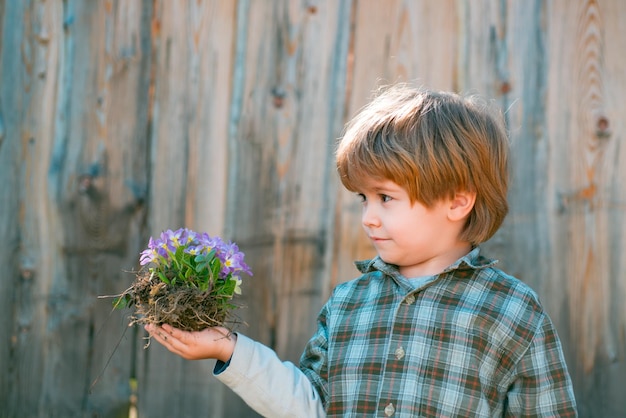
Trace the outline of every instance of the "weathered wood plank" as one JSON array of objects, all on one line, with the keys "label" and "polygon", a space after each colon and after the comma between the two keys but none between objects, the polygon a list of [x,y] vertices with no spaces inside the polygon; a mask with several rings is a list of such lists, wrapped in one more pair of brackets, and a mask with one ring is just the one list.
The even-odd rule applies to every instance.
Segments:
[{"label": "weathered wood plank", "polygon": [[245,289],[249,334],[274,347],[284,359],[297,361],[305,343],[315,328],[314,319],[324,300],[327,276],[324,261],[331,239],[329,235],[335,189],[332,150],[342,127],[343,96],[342,91],[346,54],[335,54],[347,48],[350,3],[323,2],[307,5],[294,2],[276,2],[251,2],[245,31],[246,41],[246,57],[237,65],[244,65],[242,115],[237,126],[235,163],[241,170],[235,173],[239,191],[232,208],[233,235],[246,253],[255,275]]},{"label": "weathered wood plank", "polygon": [[[21,188],[19,226],[22,240],[19,246],[25,279],[16,287],[14,311],[19,325],[14,332],[11,362],[18,365],[19,377],[12,382],[8,395],[11,416],[77,416],[95,410],[108,415],[127,409],[129,394],[128,364],[131,358],[129,344],[120,344],[122,363],[113,361],[96,390],[89,394],[91,382],[104,366],[115,345],[113,338],[119,338],[119,328],[98,333],[110,310],[110,304],[100,305],[96,295],[110,293],[116,286],[115,277],[122,278],[119,267],[124,264],[126,249],[134,240],[126,234],[139,232],[132,226],[137,197],[127,186],[139,180],[121,173],[126,152],[142,145],[140,141],[128,141],[129,136],[114,137],[111,145],[107,141],[108,106],[116,102],[107,95],[98,102],[92,88],[92,79],[80,76],[93,73],[93,64],[104,58],[112,58],[104,48],[91,50],[88,42],[75,42],[91,30],[89,19],[98,15],[93,8],[65,7],[61,3],[21,4],[22,11],[10,10],[23,15],[14,22],[21,24],[19,44],[13,51],[22,51],[19,72],[15,74],[16,88],[23,89],[14,117],[21,126],[14,137],[20,141],[21,178],[17,184]],[[140,96],[130,95],[118,108],[123,119],[136,112],[132,106]],[[97,87],[114,89],[116,84],[104,75]],[[113,190],[116,196],[110,200],[109,190]],[[108,72],[123,80],[124,75]],[[90,115],[98,120],[89,124]],[[133,87],[132,79],[124,88]],[[133,128],[134,124],[127,122],[124,126]]]},{"label": "weathered wood plank", "polygon": [[[93,297],[118,293],[127,287],[137,263],[137,254],[143,243],[148,176],[147,135],[148,109],[145,105],[149,91],[150,45],[147,35],[150,27],[150,9],[139,2],[101,2],[90,4],[77,4],[64,10],[65,32],[74,35],[71,72],[67,78],[73,93],[67,110],[71,121],[66,154],[75,159],[68,167],[77,171],[68,177],[69,188],[65,192],[71,208],[66,223],[70,235],[67,248],[73,276],[84,279],[80,272],[92,278],[88,287],[83,293]],[[109,416],[123,416],[128,413],[131,392],[130,381],[136,378],[135,352],[137,344],[134,330],[123,327],[126,320],[118,311],[111,313],[111,299],[106,299],[89,308],[89,342],[93,356],[89,361],[90,389],[83,402],[84,411]],[[89,111],[85,111],[84,104],[90,104]],[[78,42],[82,37],[90,42]]]},{"label": "weathered wood plank", "polygon": [[[50,59],[59,59],[58,75],[46,74],[57,89],[54,105],[49,112],[55,119],[50,141],[48,179],[42,177],[41,184],[48,184],[52,207],[58,212],[58,221],[50,222],[59,229],[49,238],[49,247],[60,252],[52,264],[54,274],[48,299],[47,338],[49,364],[44,369],[44,391],[39,406],[44,414],[73,415],[94,412],[114,416],[128,410],[132,357],[132,338],[125,338],[116,346],[122,330],[107,323],[111,309],[110,301],[99,301],[96,296],[117,293],[127,281],[129,275],[119,268],[132,269],[136,263],[137,245],[143,216],[141,205],[145,198],[147,159],[137,158],[145,148],[147,137],[138,134],[145,130],[147,114],[139,109],[148,91],[142,75],[146,68],[147,56],[142,54],[141,35],[143,14],[140,5],[101,2],[75,5],[45,4],[55,8],[56,14],[50,16],[51,34],[57,37],[59,50],[49,55]],[[93,389],[89,386],[99,376]]]},{"label": "weathered wood plank", "polygon": [[[23,194],[21,175],[24,147],[21,139],[23,103],[29,98],[24,94],[24,84],[31,78],[24,74],[22,60],[14,58],[24,39],[24,17],[27,8],[15,2],[0,6],[0,28],[1,32],[0,61],[0,80],[11,79],[11,83],[2,83],[0,98],[0,181],[3,185],[0,189],[0,233],[3,238],[3,244],[0,248],[0,263],[3,267],[3,273],[0,277],[0,286],[3,290],[0,294],[0,369],[0,405],[4,405],[0,410],[7,415],[17,415],[19,402],[28,396],[22,392],[29,382],[21,382],[18,376],[24,376],[23,381],[34,376],[36,369],[24,369],[24,363],[16,360],[16,349],[33,340],[31,319],[23,313],[22,294],[29,292],[34,264],[34,260],[20,256],[21,238],[20,224]],[[42,390],[38,387],[33,387],[34,399]]]},{"label": "weathered wood plank", "polygon": [[553,266],[550,279],[555,293],[566,289],[568,298],[564,301],[564,314],[560,320],[569,330],[565,348],[569,359],[582,416],[612,416],[621,414],[626,409],[626,400],[619,393],[626,366],[624,362],[626,347],[622,337],[625,319],[623,303],[624,285],[622,270],[624,255],[624,203],[623,165],[624,151],[620,144],[620,130],[625,110],[619,97],[625,93],[624,82],[616,82],[625,67],[621,45],[624,38],[623,17],[626,11],[622,2],[590,0],[576,3],[576,8],[567,2],[555,2],[552,7],[554,25],[550,30],[553,63],[549,75],[547,124],[554,151],[550,161],[556,212],[553,221],[554,259],[564,261]]},{"label": "weathered wood plank", "polygon": [[[232,67],[232,54],[236,3],[218,1],[177,3],[165,1],[155,3],[156,7],[152,15],[151,47],[154,55],[151,105],[150,176],[150,211],[148,221],[150,235],[158,235],[162,230],[186,227],[213,235],[223,235],[226,199],[228,144],[228,120]],[[213,362],[186,362],[159,347],[152,346],[147,350],[139,352],[139,383],[138,406],[141,416],[213,416],[222,415],[224,386],[211,377]]]},{"label": "weathered wood plank", "polygon": [[[13,335],[12,357],[8,360],[18,367],[9,394],[11,412],[35,416],[38,412],[39,402],[49,389],[44,382],[50,363],[54,358],[47,333],[48,302],[54,289],[54,279],[60,272],[58,248],[50,244],[58,232],[58,214],[50,199],[47,182],[48,164],[54,126],[56,79],[58,72],[58,50],[60,46],[55,16],[59,9],[51,5],[14,5],[7,10],[8,15],[15,18],[19,16],[21,20],[15,22],[16,37],[19,47],[13,52],[22,51],[19,56],[21,74],[15,79],[21,82],[14,87],[21,89],[18,110],[14,116],[21,126],[14,132],[15,140],[20,142],[21,175],[17,184],[21,192],[19,196],[20,207],[19,224],[21,240],[19,247],[19,256],[30,268],[29,280],[16,282],[16,293],[15,318],[18,324],[19,333]],[[25,405],[24,410],[18,405]]]}]

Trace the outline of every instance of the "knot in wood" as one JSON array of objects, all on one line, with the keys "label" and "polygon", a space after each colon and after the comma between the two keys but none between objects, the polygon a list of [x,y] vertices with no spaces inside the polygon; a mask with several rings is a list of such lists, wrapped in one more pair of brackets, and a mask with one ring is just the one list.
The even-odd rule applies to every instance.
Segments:
[{"label": "knot in wood", "polygon": [[284,104],[284,100],[286,96],[286,94],[285,90],[281,87],[273,87],[271,93],[274,99],[272,99],[274,107],[278,108],[282,108]]},{"label": "knot in wood", "polygon": [[599,138],[608,138],[611,134],[610,130],[610,126],[608,118],[605,116],[599,116],[596,121],[596,136]]}]

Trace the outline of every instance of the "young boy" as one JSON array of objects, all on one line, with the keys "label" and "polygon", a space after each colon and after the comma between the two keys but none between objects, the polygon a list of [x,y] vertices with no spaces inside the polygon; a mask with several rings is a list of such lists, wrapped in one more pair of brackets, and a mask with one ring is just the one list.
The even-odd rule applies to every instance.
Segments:
[{"label": "young boy", "polygon": [[272,417],[359,416],[433,417],[452,416],[577,416],[572,386],[556,331],[531,288],[494,267],[495,262],[480,255],[478,245],[493,236],[507,214],[508,140],[500,117],[476,100],[451,94],[417,90],[401,84],[382,92],[350,122],[336,152],[337,167],[343,186],[357,194],[363,203],[362,224],[378,255],[373,260],[356,263],[362,276],[338,286],[318,316],[318,329],[307,345],[298,366],[280,361],[272,350],[238,333],[224,339],[225,330],[214,328],[192,334],[168,327],[146,327],[153,337],[171,351],[187,359],[217,358],[214,374],[262,415]]}]

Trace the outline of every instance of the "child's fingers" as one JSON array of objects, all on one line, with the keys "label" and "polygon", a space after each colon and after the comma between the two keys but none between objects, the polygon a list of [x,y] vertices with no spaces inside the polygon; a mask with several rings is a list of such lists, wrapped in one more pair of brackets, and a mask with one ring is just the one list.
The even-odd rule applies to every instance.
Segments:
[{"label": "child's fingers", "polygon": [[165,324],[161,327],[163,331],[165,336],[176,341],[181,343],[183,345],[188,345],[190,340],[190,333],[173,327],[167,324]]},{"label": "child's fingers", "polygon": [[149,324],[144,327],[150,334],[152,338],[156,339],[159,343],[165,346],[168,350],[172,351],[171,349],[173,346],[174,338],[162,327],[157,326],[152,324]]},{"label": "child's fingers", "polygon": [[151,325],[146,325],[144,328],[148,331],[151,337],[156,339],[162,344],[167,342],[167,338],[166,334],[161,327],[155,325],[149,324]]},{"label": "child's fingers", "polygon": [[187,346],[182,342],[174,336],[166,331],[161,327],[157,327],[155,332],[151,334],[156,340],[168,350],[173,353],[188,359],[189,357],[187,353]]},{"label": "child's fingers", "polygon": [[168,324],[163,324],[161,327],[165,332],[175,338],[180,339],[184,333],[183,331],[175,328]]}]

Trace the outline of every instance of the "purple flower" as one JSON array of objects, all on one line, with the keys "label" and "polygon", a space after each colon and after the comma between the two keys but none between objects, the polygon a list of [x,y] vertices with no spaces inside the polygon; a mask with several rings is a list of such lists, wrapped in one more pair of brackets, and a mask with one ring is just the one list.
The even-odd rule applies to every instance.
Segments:
[{"label": "purple flower", "polygon": [[202,245],[188,245],[184,250],[184,252],[193,255],[197,255],[201,254],[205,251],[205,247]]},{"label": "purple flower", "polygon": [[204,246],[208,252],[215,249],[218,254],[221,248],[224,244],[221,238],[217,237],[210,237],[207,233],[203,233],[198,237],[198,241],[199,245]]},{"label": "purple flower", "polygon": [[162,272],[166,271],[170,274],[174,274],[180,284],[197,287],[208,286],[207,278],[198,278],[196,273],[204,271],[211,275],[211,269],[216,268],[210,258],[197,256],[206,256],[214,251],[215,256],[220,262],[220,270],[219,275],[223,283],[233,280],[236,285],[234,290],[237,294],[241,293],[242,273],[252,274],[250,267],[244,261],[244,255],[235,243],[226,243],[219,237],[212,237],[206,233],[198,233],[186,228],[180,228],[174,231],[169,229],[162,232],[157,239],[150,237],[147,248],[140,253],[140,265],[144,266],[149,265],[152,272]]},{"label": "purple flower", "polygon": [[240,252],[238,246],[234,243],[224,244],[224,246],[220,249],[222,250],[220,255],[223,265],[222,275],[227,276],[242,271],[250,275],[253,275],[248,265],[243,261],[244,257],[244,253]]},{"label": "purple flower", "polygon": [[150,263],[153,262],[156,256],[156,251],[153,249],[147,248],[149,249],[146,249],[140,253],[140,265],[145,265]]},{"label": "purple flower", "polygon": [[179,237],[179,239],[180,245],[187,246],[196,243],[197,239],[197,233],[193,231],[186,228],[182,228],[175,232],[180,232]]},{"label": "purple flower", "polygon": [[174,231],[168,229],[161,234],[162,245],[166,245],[172,252],[181,245],[181,239],[183,236],[183,229],[181,229]]},{"label": "purple flower", "polygon": [[154,263],[158,264],[159,258],[166,256],[166,252],[161,247],[159,241],[156,241],[151,237],[148,244],[148,248],[144,250],[140,253],[140,265],[145,265],[150,263]]}]

